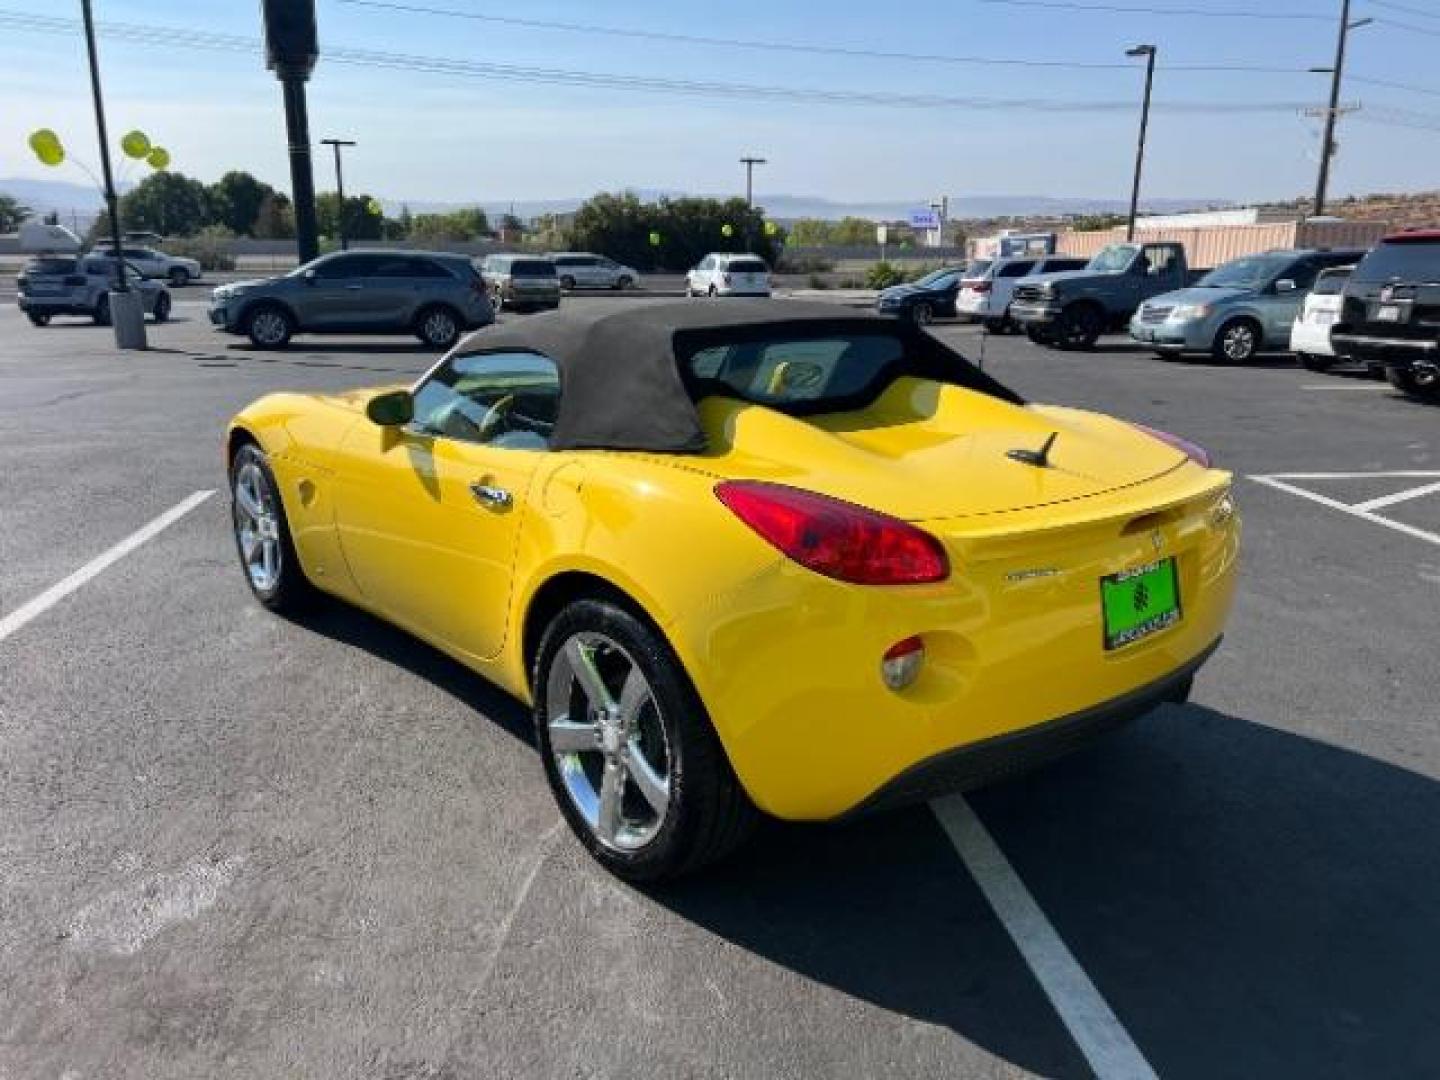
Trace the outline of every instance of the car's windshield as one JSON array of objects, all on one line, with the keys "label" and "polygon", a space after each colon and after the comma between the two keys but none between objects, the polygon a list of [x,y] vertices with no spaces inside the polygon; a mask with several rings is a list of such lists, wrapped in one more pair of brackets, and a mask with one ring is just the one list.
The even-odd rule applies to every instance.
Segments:
[{"label": "car's windshield", "polygon": [[1211,271],[1197,282],[1197,287],[1212,288],[1260,289],[1295,262],[1293,255],[1259,255],[1236,259]]},{"label": "car's windshield", "polygon": [[69,274],[75,271],[77,261],[73,258],[57,257],[33,259],[26,268],[29,273],[38,274]]},{"label": "car's windshield", "polygon": [[767,273],[767,267],[763,262],[757,259],[733,259],[728,262],[725,269],[730,272],[743,273]]},{"label": "car's windshield", "polygon": [[918,286],[928,287],[947,283],[954,275],[954,271],[943,269],[930,272],[919,279],[914,283]]},{"label": "car's windshield", "polygon": [[1353,274],[1354,282],[1383,283],[1394,281],[1409,283],[1440,283],[1440,241],[1409,242],[1383,243],[1371,251],[1356,268]]},{"label": "car's windshield", "polygon": [[1121,244],[1109,246],[1103,249],[1092,258],[1086,269],[1096,273],[1116,273],[1125,271],[1133,261],[1138,250],[1138,246]]},{"label": "car's windshield", "polygon": [[827,405],[843,406],[884,378],[886,372],[904,358],[906,347],[904,341],[894,334],[857,332],[816,337],[782,336],[698,348],[683,361],[687,382],[704,390],[720,387],[722,392],[753,403],[771,406],[804,405],[807,411],[824,411]]},{"label": "car's windshield", "polygon": [[540,278],[552,278],[556,276],[555,264],[547,260],[529,259],[517,259],[511,264],[509,273],[513,277]]}]

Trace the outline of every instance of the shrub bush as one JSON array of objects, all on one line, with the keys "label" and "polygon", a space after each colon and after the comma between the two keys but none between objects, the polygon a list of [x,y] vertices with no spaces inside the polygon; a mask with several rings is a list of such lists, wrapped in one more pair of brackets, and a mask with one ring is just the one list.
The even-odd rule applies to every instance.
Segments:
[{"label": "shrub bush", "polygon": [[872,265],[867,272],[866,279],[866,287],[873,289],[885,289],[903,283],[906,279],[904,271],[887,261],[881,261]]},{"label": "shrub bush", "polygon": [[233,234],[223,227],[212,226],[191,237],[173,239],[166,242],[164,248],[167,253],[175,256],[197,259],[204,271],[230,271],[236,268],[236,259],[230,248],[230,241],[234,239]]}]

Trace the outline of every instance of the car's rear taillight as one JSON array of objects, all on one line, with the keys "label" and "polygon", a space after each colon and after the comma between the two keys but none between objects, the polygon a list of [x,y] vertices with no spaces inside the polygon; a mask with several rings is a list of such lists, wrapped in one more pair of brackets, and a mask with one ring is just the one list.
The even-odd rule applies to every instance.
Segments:
[{"label": "car's rear taillight", "polygon": [[950,568],[945,550],[936,538],[901,520],[838,499],[782,485],[755,481],[726,481],[716,486],[716,496],[743,522],[789,558],[812,571],[837,580],[864,585],[893,585],[931,583],[947,579]]},{"label": "car's rear taillight", "polygon": [[988,281],[975,281],[977,282],[967,283],[966,287],[976,293],[984,294],[992,291],[992,283]]},{"label": "car's rear taillight", "polygon": [[1135,422],[1134,427],[1147,434],[1186,454],[1192,461],[1201,466],[1207,468],[1212,466],[1213,460],[1209,452],[1202,446],[1177,435],[1149,427]]}]

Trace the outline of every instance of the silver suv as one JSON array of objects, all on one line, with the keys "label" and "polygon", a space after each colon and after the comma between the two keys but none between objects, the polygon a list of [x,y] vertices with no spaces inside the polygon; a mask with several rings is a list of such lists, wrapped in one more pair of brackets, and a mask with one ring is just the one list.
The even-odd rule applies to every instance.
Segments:
[{"label": "silver suv", "polygon": [[482,265],[482,273],[496,309],[529,310],[554,309],[559,307],[561,299],[561,286],[555,265],[550,259],[536,256],[501,254],[486,257]]},{"label": "silver suv", "polygon": [[325,255],[283,276],[222,286],[213,291],[209,312],[211,323],[227,332],[247,335],[257,348],[284,348],[295,333],[413,333],[430,348],[449,349],[465,330],[494,322],[494,313],[483,280],[468,256],[437,252],[352,250]]},{"label": "silver suv", "polygon": [[638,286],[639,274],[632,268],[618,263],[606,257],[592,254],[567,252],[563,253],[553,253],[547,256],[555,267],[562,289],[572,291],[578,288],[601,288],[617,290],[625,290]]},{"label": "silver suv", "polygon": [[[109,291],[116,285],[115,261],[107,255],[44,255],[32,259],[18,275],[18,306],[35,326],[44,327],[57,315],[86,316],[102,326],[110,323]],[[144,310],[158,322],[165,322],[170,316],[172,304],[168,290],[158,281],[147,278],[133,264],[126,262],[128,285],[140,294]]]}]

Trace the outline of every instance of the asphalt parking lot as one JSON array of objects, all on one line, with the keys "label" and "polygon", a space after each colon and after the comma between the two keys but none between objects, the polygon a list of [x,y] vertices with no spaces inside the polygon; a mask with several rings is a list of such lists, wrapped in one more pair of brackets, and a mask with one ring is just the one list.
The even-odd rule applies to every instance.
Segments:
[{"label": "asphalt parking lot", "polygon": [[[36,331],[7,302],[0,326],[0,1078],[373,1077],[377,1078],[552,1077],[1410,1077],[1434,1075],[1440,1044],[1440,413],[1361,377],[1313,375],[1278,357],[1244,368],[1162,361],[1110,338],[1092,355],[1041,351],[1018,337],[985,339],[985,368],[1034,399],[1092,407],[1193,437],[1233,471],[1246,525],[1244,584],[1229,636],[1185,707],[1168,707],[1057,766],[966,799],[1005,865],[985,871],[926,806],[835,828],[770,826],[735,859],[674,887],[639,892],[601,873],[562,829],[517,705],[457,665],[367,616],[335,604],[296,624],[272,617],[250,599],[234,561],[220,444],[224,421],[250,399],[275,388],[325,389],[410,380],[434,359],[408,339],[303,339],[280,355],[210,332],[198,291],[188,290],[146,354],[115,354],[110,331],[70,320]],[[166,523],[96,570],[94,560],[173,510]],[[974,357],[983,340],[972,328],[936,328]]]}]

